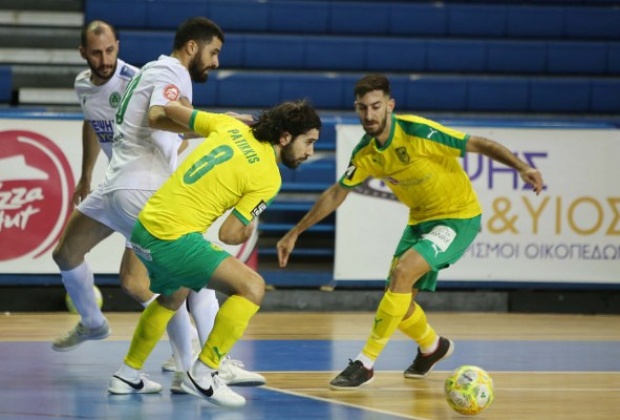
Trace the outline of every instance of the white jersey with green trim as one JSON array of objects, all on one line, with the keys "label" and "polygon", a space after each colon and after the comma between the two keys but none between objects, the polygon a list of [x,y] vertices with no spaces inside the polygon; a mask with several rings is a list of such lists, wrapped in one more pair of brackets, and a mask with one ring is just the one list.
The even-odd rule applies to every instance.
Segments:
[{"label": "white jersey with green trim", "polygon": [[110,79],[102,85],[94,85],[91,80],[91,70],[89,69],[80,72],[76,77],[74,83],[74,89],[79,100],[84,118],[94,130],[102,150],[109,160],[112,154],[112,141],[114,134],[114,120],[116,111],[126,87],[134,75],[138,72],[137,68],[126,63],[120,59],[117,59],[116,68],[114,73]]},{"label": "white jersey with green trim", "polygon": [[148,110],[154,106],[164,106],[170,101],[184,98],[192,103],[192,84],[188,70],[175,58],[163,55],[158,60],[147,63],[134,77],[128,86],[117,109],[112,158],[106,172],[106,176],[102,187],[104,192],[122,189],[145,190],[156,191],[172,173],[177,165],[177,152],[182,138],[178,133],[150,128],[148,122]]}]

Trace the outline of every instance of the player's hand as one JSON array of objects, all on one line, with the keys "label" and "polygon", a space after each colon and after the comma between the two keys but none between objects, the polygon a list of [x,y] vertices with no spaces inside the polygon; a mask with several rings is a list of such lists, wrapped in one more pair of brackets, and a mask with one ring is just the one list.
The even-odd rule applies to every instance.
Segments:
[{"label": "player's hand", "polygon": [[241,114],[234,112],[229,111],[229,112],[224,113],[227,115],[237,119],[247,125],[251,125],[254,123],[254,119],[252,115],[250,114]]},{"label": "player's hand", "polygon": [[524,182],[530,184],[533,188],[534,192],[538,195],[542,192],[544,185],[543,181],[542,176],[539,170],[529,167],[528,168],[520,171],[520,175]]},{"label": "player's hand", "polygon": [[279,263],[280,267],[286,267],[289,257],[293,250],[295,246],[298,235],[291,231],[290,231],[282,237],[277,243],[277,250]]},{"label": "player's hand", "polygon": [[76,206],[80,204],[87,196],[90,192],[90,182],[86,181],[87,180],[80,179],[77,184],[72,197],[72,203]]}]

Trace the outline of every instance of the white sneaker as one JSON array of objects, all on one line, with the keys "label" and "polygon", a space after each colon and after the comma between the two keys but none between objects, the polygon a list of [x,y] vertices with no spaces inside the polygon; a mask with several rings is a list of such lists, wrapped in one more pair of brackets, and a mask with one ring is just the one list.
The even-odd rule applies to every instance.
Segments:
[{"label": "white sneaker", "polygon": [[80,322],[71,330],[64,335],[58,338],[53,342],[52,347],[53,350],[61,352],[72,350],[85,341],[92,340],[101,340],[107,338],[111,331],[108,321],[104,318],[104,323],[100,326],[96,328],[90,328],[86,327]]},{"label": "white sneaker", "polygon": [[186,377],[187,376],[185,372],[178,371],[174,373],[174,376],[172,381],[170,390],[172,394],[187,394],[187,392],[181,386]]},{"label": "white sneaker", "polygon": [[[169,359],[162,364],[161,368],[163,372],[176,372],[177,370],[175,360],[172,354]],[[193,360],[197,359],[197,358],[200,353],[202,349],[200,345],[200,341],[197,339],[192,339],[192,345],[194,354],[193,355]]]},{"label": "white sneaker", "polygon": [[187,372],[186,379],[182,382],[181,386],[186,392],[195,396],[206,400],[216,405],[224,407],[234,408],[244,406],[246,402],[245,398],[231,390],[219,377],[218,373],[215,372],[202,378],[193,378],[191,372]]},{"label": "white sneaker", "polygon": [[163,372],[175,372],[176,374],[176,364],[173,354],[172,356],[162,364],[161,368]]},{"label": "white sneaker", "polygon": [[108,389],[108,392],[112,394],[147,394],[158,393],[162,391],[162,385],[156,382],[147,379],[145,374],[141,374],[138,382],[133,382],[116,375],[111,378]]},{"label": "white sneaker", "polygon": [[266,379],[260,374],[243,369],[244,365],[240,360],[234,360],[227,356],[221,361],[218,373],[221,380],[226,384],[232,386],[260,386],[266,384]]}]

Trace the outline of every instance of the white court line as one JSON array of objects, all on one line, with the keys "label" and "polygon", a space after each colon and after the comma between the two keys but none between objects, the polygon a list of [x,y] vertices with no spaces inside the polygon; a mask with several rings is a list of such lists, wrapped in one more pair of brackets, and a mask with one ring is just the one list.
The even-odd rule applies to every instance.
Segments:
[{"label": "white court line", "polygon": [[[280,393],[324,402],[328,403],[340,405],[376,413],[383,414],[406,419],[419,420],[432,420],[427,418],[410,416],[379,409],[367,407],[360,405],[349,403],[344,402],[326,398],[313,396],[300,393],[292,391],[279,389],[263,385],[261,388]],[[319,388],[315,390],[324,390],[327,388]],[[346,395],[346,391],[341,393]]]}]

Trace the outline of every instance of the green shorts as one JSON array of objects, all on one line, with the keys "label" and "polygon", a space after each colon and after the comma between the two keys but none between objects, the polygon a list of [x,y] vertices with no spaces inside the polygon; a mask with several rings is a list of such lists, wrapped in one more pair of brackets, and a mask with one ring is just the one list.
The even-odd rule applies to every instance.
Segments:
[{"label": "green shorts", "polygon": [[168,296],[183,286],[198,291],[206,286],[214,272],[223,260],[230,256],[225,250],[207,240],[199,233],[189,233],[175,240],[161,240],[150,234],[139,221],[134,226],[131,237],[131,242],[134,252],[145,265],[148,271],[150,280],[150,291]]},{"label": "green shorts", "polygon": [[460,259],[480,231],[481,221],[481,215],[468,219],[442,219],[423,222],[416,225],[408,225],[405,229],[392,259],[390,271],[395,267],[400,257],[409,249],[413,249],[425,259],[431,268],[431,270],[415,282],[414,289],[434,291],[436,287],[438,271],[446,268]]}]

